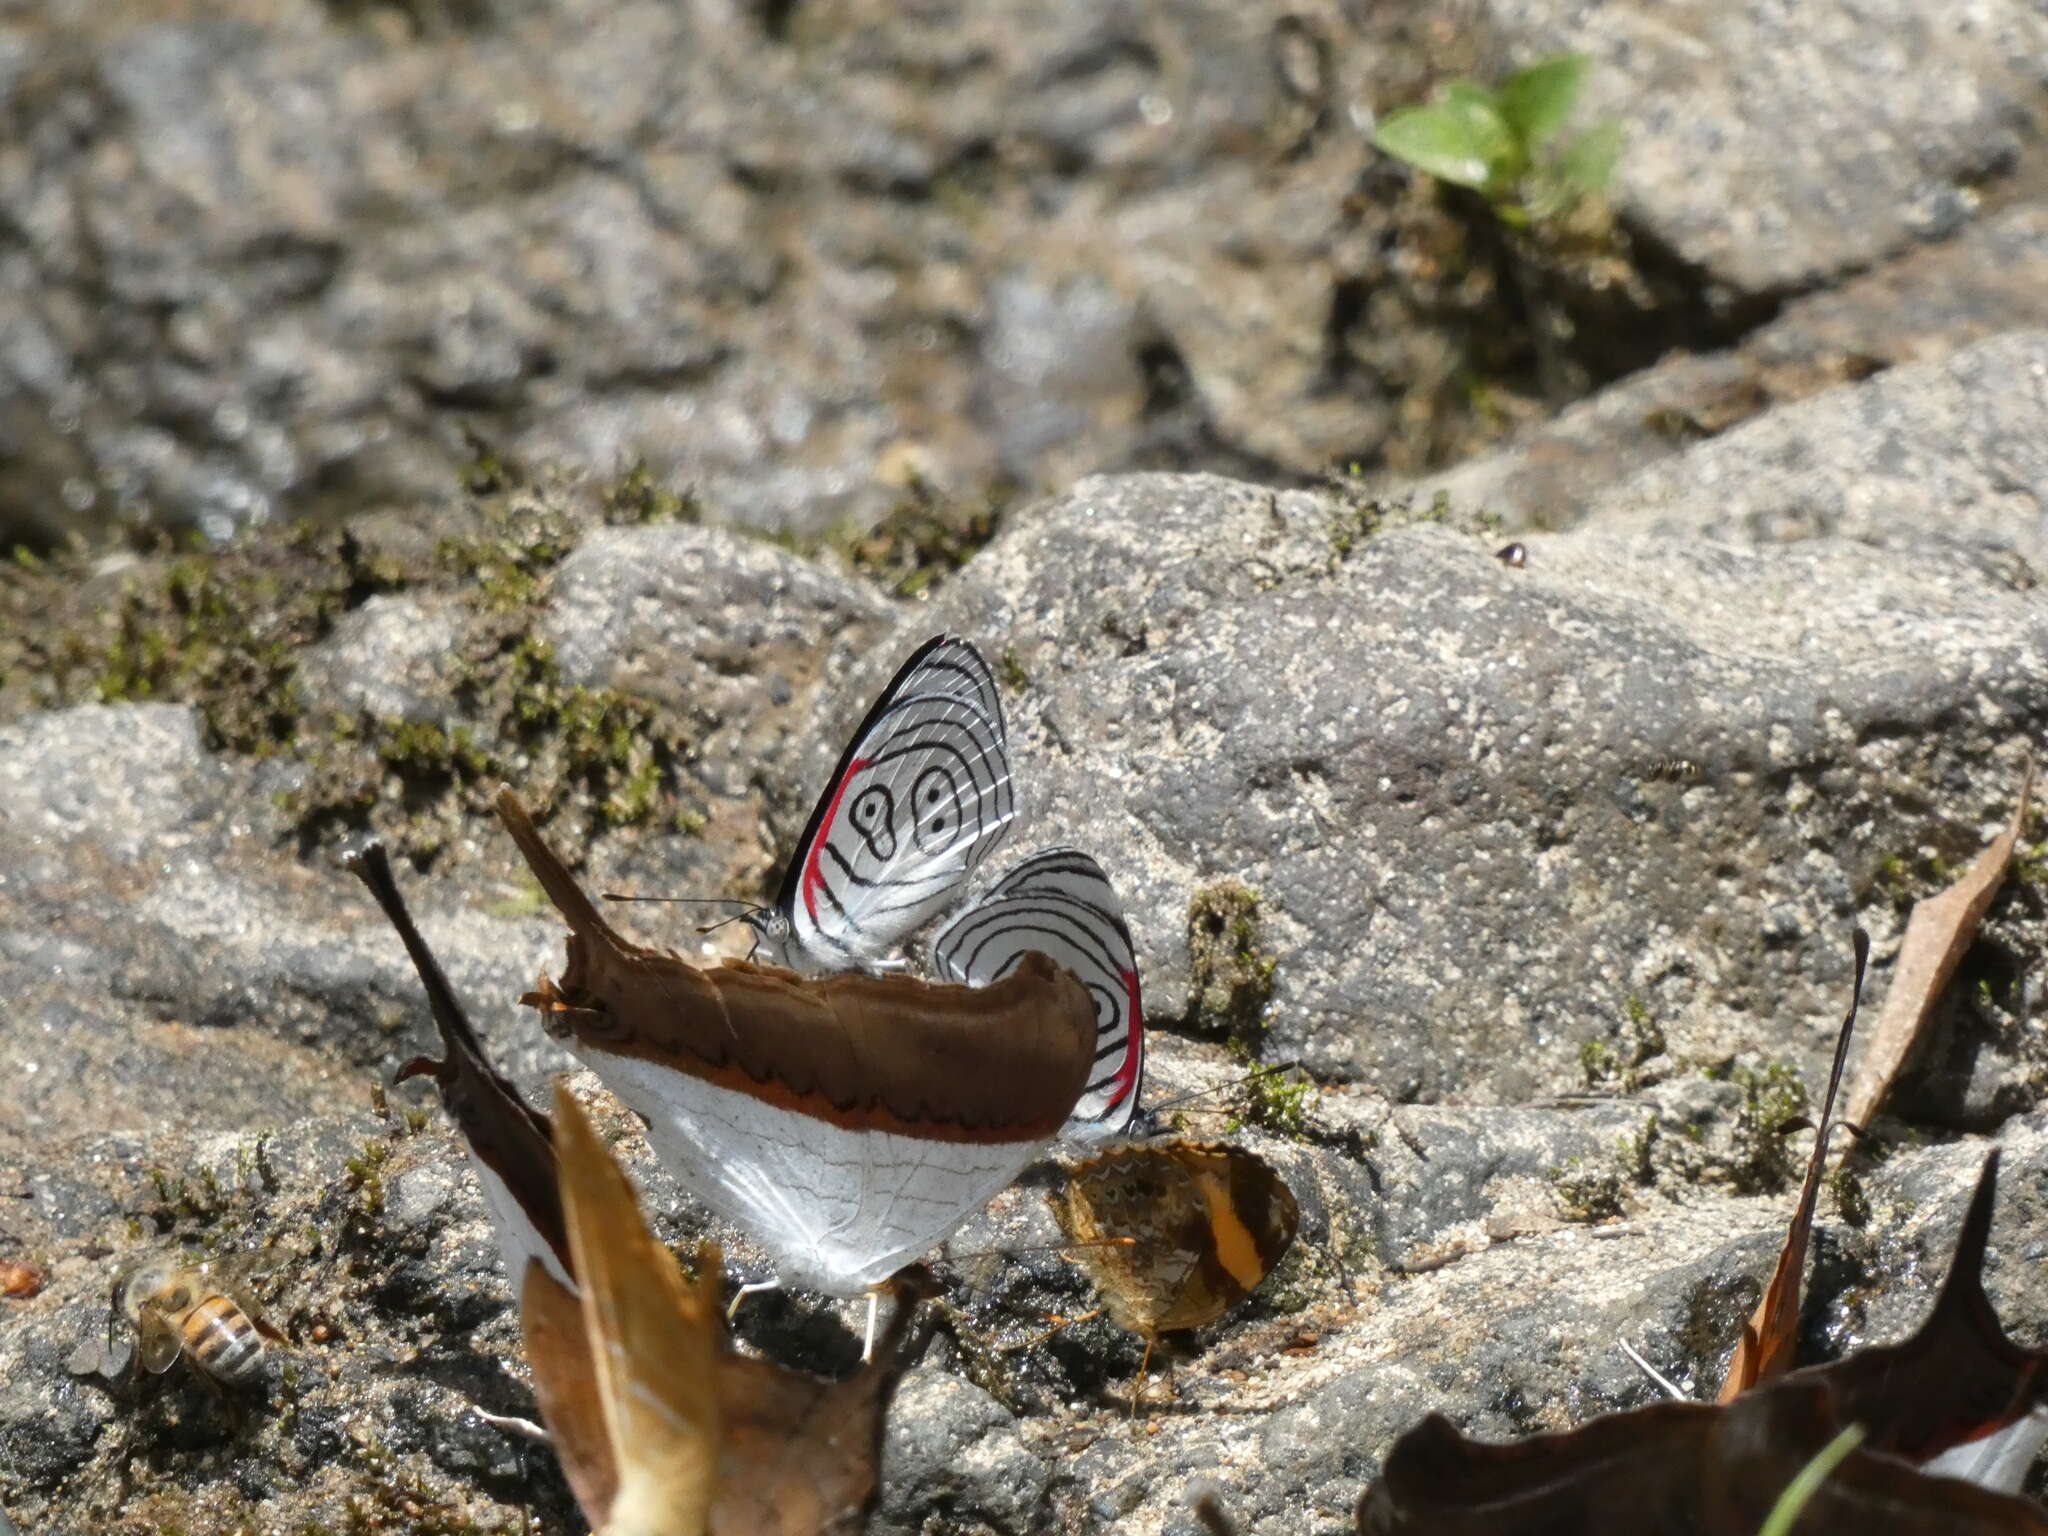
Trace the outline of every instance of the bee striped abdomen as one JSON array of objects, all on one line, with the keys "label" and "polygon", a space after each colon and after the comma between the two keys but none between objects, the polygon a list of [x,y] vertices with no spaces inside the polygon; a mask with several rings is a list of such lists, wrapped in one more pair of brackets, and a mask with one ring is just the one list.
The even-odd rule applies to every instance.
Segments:
[{"label": "bee striped abdomen", "polygon": [[216,1295],[205,1300],[188,1315],[183,1330],[185,1347],[192,1361],[214,1378],[227,1385],[244,1385],[256,1376],[263,1354],[263,1344],[257,1329],[243,1310],[227,1297]]}]

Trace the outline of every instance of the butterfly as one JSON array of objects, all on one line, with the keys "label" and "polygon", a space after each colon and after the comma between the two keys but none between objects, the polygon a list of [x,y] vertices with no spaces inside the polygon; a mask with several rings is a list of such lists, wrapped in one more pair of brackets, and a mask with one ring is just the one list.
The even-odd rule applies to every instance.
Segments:
[{"label": "butterfly", "polygon": [[512,791],[502,789],[498,812],[538,880],[571,929],[560,986],[546,979],[524,1000],[541,1011],[543,1024],[644,1120],[655,1152],[687,1191],[750,1235],[774,1260],[779,1281],[844,1297],[868,1292],[939,1242],[1013,1179],[1065,1126],[1089,1079],[1099,1030],[1094,1001],[1081,981],[1043,955],[1028,955],[1002,980],[977,988],[854,971],[813,978],[743,960],[703,967],[632,943],[614,930],[547,844]]},{"label": "butterfly", "polygon": [[1271,1166],[1252,1153],[1228,1144],[1171,1141],[1118,1147],[1077,1165],[1052,1200],[1055,1219],[1077,1247],[1073,1258],[1097,1285],[1111,1318],[1146,1340],[1146,1361],[1160,1334],[1200,1327],[1219,1318],[1257,1288],[1290,1248],[1299,1224],[1298,1205],[1291,1190]]},{"label": "butterfly", "polygon": [[1016,813],[1000,696],[988,665],[970,641],[942,634],[925,642],[902,666],[856,730],[812,811],[771,905],[746,915],[763,959],[807,973],[871,967],[901,940],[943,909],[977,865],[1000,843]]},{"label": "butterfly", "polygon": [[1063,1139],[1085,1143],[1125,1134],[1137,1109],[1143,1073],[1143,1008],[1133,943],[1113,887],[1096,860],[1072,848],[1050,846],[1020,861],[977,901],[946,924],[931,942],[933,970],[943,979],[982,987],[1010,973],[1030,951],[1042,952],[1085,984],[1094,1002],[1098,1021],[1095,1058],[1088,1085],[1061,1134]]},{"label": "butterfly", "polygon": [[494,1067],[444,973],[408,911],[382,844],[372,841],[343,856],[343,864],[366,884],[400,937],[419,976],[445,1047],[442,1059],[417,1057],[398,1070],[396,1082],[424,1074],[435,1079],[445,1107],[462,1133],[498,1233],[509,1276],[516,1291],[531,1259],[542,1263],[553,1278],[565,1285],[572,1283],[568,1241],[561,1208],[549,1117],[533,1109]]},{"label": "butterfly", "polygon": [[540,1406],[568,1481],[593,1528],[609,1536],[849,1536],[862,1528],[877,1497],[883,1423],[895,1386],[916,1349],[902,1349],[915,1299],[899,1299],[882,1358],[844,1381],[820,1381],[732,1350],[719,1316],[720,1257],[715,1245],[700,1249],[695,1279],[687,1279],[646,1225],[632,1186],[572,1095],[558,1082],[556,1102],[562,1202],[581,1293],[568,1289],[535,1257],[522,1285],[522,1327]]}]

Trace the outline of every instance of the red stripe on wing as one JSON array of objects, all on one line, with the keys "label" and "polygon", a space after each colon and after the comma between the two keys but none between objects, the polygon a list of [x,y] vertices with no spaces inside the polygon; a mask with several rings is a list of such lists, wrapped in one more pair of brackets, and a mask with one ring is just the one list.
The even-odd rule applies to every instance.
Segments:
[{"label": "red stripe on wing", "polygon": [[799,891],[812,922],[818,923],[817,891],[825,879],[819,865],[822,852],[836,819],[843,798],[854,776],[872,765],[872,760],[857,758],[849,761],[834,790],[828,808],[806,853]]},{"label": "red stripe on wing", "polygon": [[1104,1109],[1121,1103],[1131,1093],[1140,1060],[1143,1019],[1138,973],[1132,969],[1120,972],[1128,997],[1127,1027],[1128,1033],[1126,1054],[1114,1080],[1117,1087]]}]

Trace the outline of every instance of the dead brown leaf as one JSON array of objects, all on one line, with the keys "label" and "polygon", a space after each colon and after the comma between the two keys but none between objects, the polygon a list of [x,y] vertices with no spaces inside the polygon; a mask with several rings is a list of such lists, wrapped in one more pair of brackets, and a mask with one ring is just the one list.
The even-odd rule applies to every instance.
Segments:
[{"label": "dead brown leaf", "polygon": [[2006,876],[2027,815],[2034,769],[2029,761],[2015,811],[2005,830],[1986,847],[1964,875],[1948,888],[1914,904],[1898,954],[1885,1003],[1848,1094],[1844,1117],[1861,1128],[1869,1123],[1916,1043],[1978,930],[1984,914]]},{"label": "dead brown leaf", "polygon": [[1799,1202],[1764,1295],[1744,1327],[1717,1401],[1727,1403],[1761,1381],[1786,1373],[1793,1366],[1796,1349],[1803,1271],[1822,1171],[1825,1165],[1834,1105],[1857,1015],[1869,950],[1868,936],[1860,927],[1854,934],[1855,978],[1851,1004],[1842,1024]]},{"label": "dead brown leaf", "polygon": [[33,1262],[0,1259],[0,1296],[18,1299],[29,1299],[39,1295],[45,1280],[42,1272]]}]

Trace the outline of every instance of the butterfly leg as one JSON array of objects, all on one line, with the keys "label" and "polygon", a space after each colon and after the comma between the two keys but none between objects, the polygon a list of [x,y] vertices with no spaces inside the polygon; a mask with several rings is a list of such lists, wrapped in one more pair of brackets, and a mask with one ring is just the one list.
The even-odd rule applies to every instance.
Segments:
[{"label": "butterfly leg", "polygon": [[1052,1326],[1022,1342],[1004,1346],[1002,1353],[1014,1353],[1036,1347],[1062,1330],[1102,1315],[1102,1308],[1098,1308],[1070,1317],[1063,1317],[1056,1314],[1042,1314],[1042,1319]]},{"label": "butterfly leg", "polygon": [[472,1403],[470,1407],[484,1422],[519,1440],[545,1445],[552,1445],[552,1438],[544,1427],[533,1421],[517,1416],[501,1415],[490,1412]]},{"label": "butterfly leg", "polygon": [[879,1307],[884,1287],[877,1286],[868,1289],[865,1333],[861,1361],[864,1365],[872,1362],[877,1334]]},{"label": "butterfly leg", "polygon": [[1150,1358],[1157,1341],[1156,1336],[1147,1336],[1145,1349],[1133,1387],[1130,1409],[1130,1418],[1136,1418],[1144,1398]]},{"label": "butterfly leg", "polygon": [[765,1281],[744,1283],[736,1289],[727,1309],[726,1318],[728,1324],[732,1321],[745,1298],[752,1294],[781,1289],[781,1284],[778,1278]]}]

